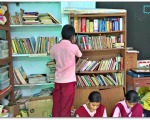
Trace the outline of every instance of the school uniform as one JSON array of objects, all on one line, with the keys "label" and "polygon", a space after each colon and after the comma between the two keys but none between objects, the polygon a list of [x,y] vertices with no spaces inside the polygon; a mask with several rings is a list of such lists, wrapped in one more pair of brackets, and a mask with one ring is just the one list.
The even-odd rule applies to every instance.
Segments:
[{"label": "school uniform", "polygon": [[78,117],[107,117],[107,115],[105,105],[104,107],[101,103],[100,105],[96,110],[92,112],[88,109],[87,104],[85,104],[81,106],[75,111],[75,116]]},{"label": "school uniform", "polygon": [[111,114],[111,117],[142,117],[143,115],[143,110],[142,106],[138,103],[132,108],[129,108],[126,103],[124,99],[123,101],[118,102],[114,108]]},{"label": "school uniform", "polygon": [[80,57],[83,55],[76,44],[72,44],[69,40],[62,40],[61,42],[53,46],[51,52],[51,58],[54,59],[55,59],[56,63],[55,82],[55,87],[53,91],[53,101],[52,116],[55,117],[70,117],[71,115],[71,107],[73,103],[74,99],[76,82],[75,67],[75,56]]}]

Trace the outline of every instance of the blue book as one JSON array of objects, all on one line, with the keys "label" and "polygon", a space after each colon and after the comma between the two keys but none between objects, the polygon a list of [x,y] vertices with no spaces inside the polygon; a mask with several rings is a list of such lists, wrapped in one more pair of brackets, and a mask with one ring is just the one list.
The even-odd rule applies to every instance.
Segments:
[{"label": "blue book", "polygon": [[35,38],[33,36],[29,38],[31,45],[33,51],[35,51],[35,47],[36,43]]},{"label": "blue book", "polygon": [[100,77],[97,75],[96,77],[98,81],[100,84],[100,85],[104,85]]}]

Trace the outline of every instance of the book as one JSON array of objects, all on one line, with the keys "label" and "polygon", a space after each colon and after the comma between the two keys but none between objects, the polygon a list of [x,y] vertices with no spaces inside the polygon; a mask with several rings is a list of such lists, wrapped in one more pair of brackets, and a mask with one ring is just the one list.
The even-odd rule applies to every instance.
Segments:
[{"label": "book", "polygon": [[78,18],[76,17],[74,17],[74,24],[75,32],[78,32]]},{"label": "book", "polygon": [[92,61],[88,61],[81,67],[80,71],[85,71],[86,68],[90,65]]},{"label": "book", "polygon": [[90,28],[89,21],[90,23],[89,19],[86,19],[86,32],[89,32]]},{"label": "book", "polygon": [[35,38],[33,36],[29,38],[31,44],[32,50],[33,51],[35,51],[35,44],[36,46]]},{"label": "book", "polygon": [[94,22],[92,21],[90,21],[89,24],[90,27],[89,32],[93,32],[94,30]]},{"label": "book", "polygon": [[19,68],[19,70],[21,74],[25,80],[27,79],[27,75],[25,71],[22,66]]},{"label": "book", "polygon": [[98,32],[98,19],[94,19],[94,32]]},{"label": "book", "polygon": [[52,16],[52,14],[48,13],[48,14],[52,20],[53,21],[55,22],[53,23],[60,24],[60,23],[57,19]]},{"label": "book", "polygon": [[114,48],[123,47],[124,47],[124,43],[113,43],[112,45]]},{"label": "book", "polygon": [[33,84],[38,84],[47,83],[46,78],[46,74],[32,74],[28,76],[28,83]]},{"label": "book", "polygon": [[87,18],[83,17],[81,19],[81,32],[86,32],[86,19]]},{"label": "book", "polygon": [[81,71],[79,70],[83,67],[81,66],[85,66],[84,65],[88,59],[89,58],[85,59],[84,59],[80,65],[76,68],[76,71]]},{"label": "book", "polygon": [[27,84],[27,83],[23,77],[19,70],[19,68],[14,68],[14,71],[19,81],[23,84]]}]

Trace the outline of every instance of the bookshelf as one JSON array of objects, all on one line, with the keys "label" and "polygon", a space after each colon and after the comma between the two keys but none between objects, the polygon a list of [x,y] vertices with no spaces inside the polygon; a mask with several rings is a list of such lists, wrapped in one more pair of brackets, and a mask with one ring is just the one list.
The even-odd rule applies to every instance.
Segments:
[{"label": "bookshelf", "polygon": [[[3,40],[7,40],[8,44],[7,43],[8,47],[8,53],[7,53],[8,55],[5,54],[4,56],[2,53],[2,49],[3,51],[6,49],[0,48],[1,50],[0,49],[1,53],[0,62],[0,67],[5,66],[3,65],[8,65],[8,75],[9,81],[7,85],[9,85],[7,88],[6,85],[4,82],[4,81],[0,84],[3,86],[5,86],[5,88],[0,91],[0,101],[3,97],[4,98],[8,95],[10,95],[10,102],[14,102],[14,90],[13,92],[14,88],[13,74],[12,67],[12,56],[11,45],[10,30],[9,16],[8,5],[6,2],[1,2],[0,5],[2,5],[3,7],[3,5],[7,7],[7,10],[4,15],[7,19],[6,23],[4,25],[0,25],[0,31],[4,33],[1,37]],[[1,78],[3,79],[2,75]],[[3,74],[2,72],[1,75]]]},{"label": "bookshelf", "polygon": [[[61,23],[53,24],[12,24],[10,25],[11,33],[11,37],[12,41],[14,38],[27,38],[34,37],[36,41],[38,37],[57,37],[57,41],[58,41],[61,35],[61,31],[60,33],[62,27],[61,16],[61,2],[20,2],[17,4],[14,2],[9,2],[9,7],[11,16],[15,16],[17,11],[17,13],[21,13],[20,9],[23,9],[25,13],[26,12],[38,12],[39,14],[42,13],[49,13]],[[51,61],[51,59],[48,52],[40,53],[41,52],[34,53],[18,53],[18,52],[12,55],[13,61],[13,67],[18,67],[22,66],[28,76],[31,74],[44,74],[48,75],[49,73],[49,69],[46,64],[47,64],[47,62]],[[52,87],[55,85],[52,83],[43,83],[41,84],[25,84],[15,85],[15,90],[22,90],[23,96],[31,96],[31,95],[36,93],[45,88]],[[54,14],[53,8],[55,8],[55,12]]]},{"label": "bookshelf", "polygon": [[[78,45],[81,49],[83,54],[82,58],[77,61],[76,71],[77,79],[77,85],[74,105],[76,109],[77,108],[81,105],[87,101],[84,100],[88,97],[85,93],[87,90],[89,94],[92,90],[96,90],[105,93],[108,89],[112,92],[118,89],[119,90],[120,89],[125,92],[126,88],[126,67],[125,63],[126,59],[126,26],[127,22],[126,17],[126,10],[122,10],[120,13],[118,9],[117,12],[109,13],[109,9],[106,10],[108,10],[105,14],[104,10],[101,14],[101,12],[93,13],[87,12],[89,13],[83,13],[78,11],[78,13],[74,12],[70,12],[69,16],[70,18],[70,24],[71,24],[75,27],[76,33],[76,40],[77,38]],[[115,94],[109,94],[112,98],[113,104],[109,102],[111,101],[106,102],[102,100],[102,103],[105,103],[106,107],[108,111],[108,115],[109,117],[111,111],[117,101],[118,102],[122,97],[123,99],[123,93],[119,93],[122,95],[118,96],[115,96]],[[97,67],[96,65],[94,70],[91,69],[97,62]],[[117,46],[118,42],[119,44],[123,44],[123,46]],[[108,95],[103,95],[104,98]],[[112,77],[107,77],[107,75],[111,76]],[[95,64],[93,63],[95,60]],[[78,61],[81,60],[81,62]],[[82,98],[79,97],[82,96]]]}]

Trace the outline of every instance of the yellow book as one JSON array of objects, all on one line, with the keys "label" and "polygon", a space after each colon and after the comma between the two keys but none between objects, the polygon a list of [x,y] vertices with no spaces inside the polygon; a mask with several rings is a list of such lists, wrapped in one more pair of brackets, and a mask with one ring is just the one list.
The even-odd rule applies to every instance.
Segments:
[{"label": "yellow book", "polygon": [[89,32],[94,32],[94,23],[95,22],[91,21],[90,21],[89,25],[90,23],[90,28]]},{"label": "yellow book", "polygon": [[100,84],[97,79],[95,75],[93,74],[92,74],[94,78],[95,82],[96,81],[98,87]]},{"label": "yellow book", "polygon": [[108,33],[110,30],[110,22],[108,21],[106,21],[107,31]]},{"label": "yellow book", "polygon": [[14,40],[15,46],[18,54],[21,54],[20,48],[19,47],[18,42],[15,38]]},{"label": "yellow book", "polygon": [[12,42],[13,53],[17,53],[17,50],[13,39]]},{"label": "yellow book", "polygon": [[104,77],[106,82],[107,82],[108,85],[115,85],[106,77]]},{"label": "yellow book", "polygon": [[91,78],[97,87],[98,85],[99,87],[99,85],[95,79],[96,78],[92,77]]},{"label": "yellow book", "polygon": [[86,32],[89,32],[90,31],[90,27],[89,22],[90,22],[88,18],[86,21]]},{"label": "yellow book", "polygon": [[74,24],[75,32],[78,32],[78,18],[76,17],[74,17]]}]

